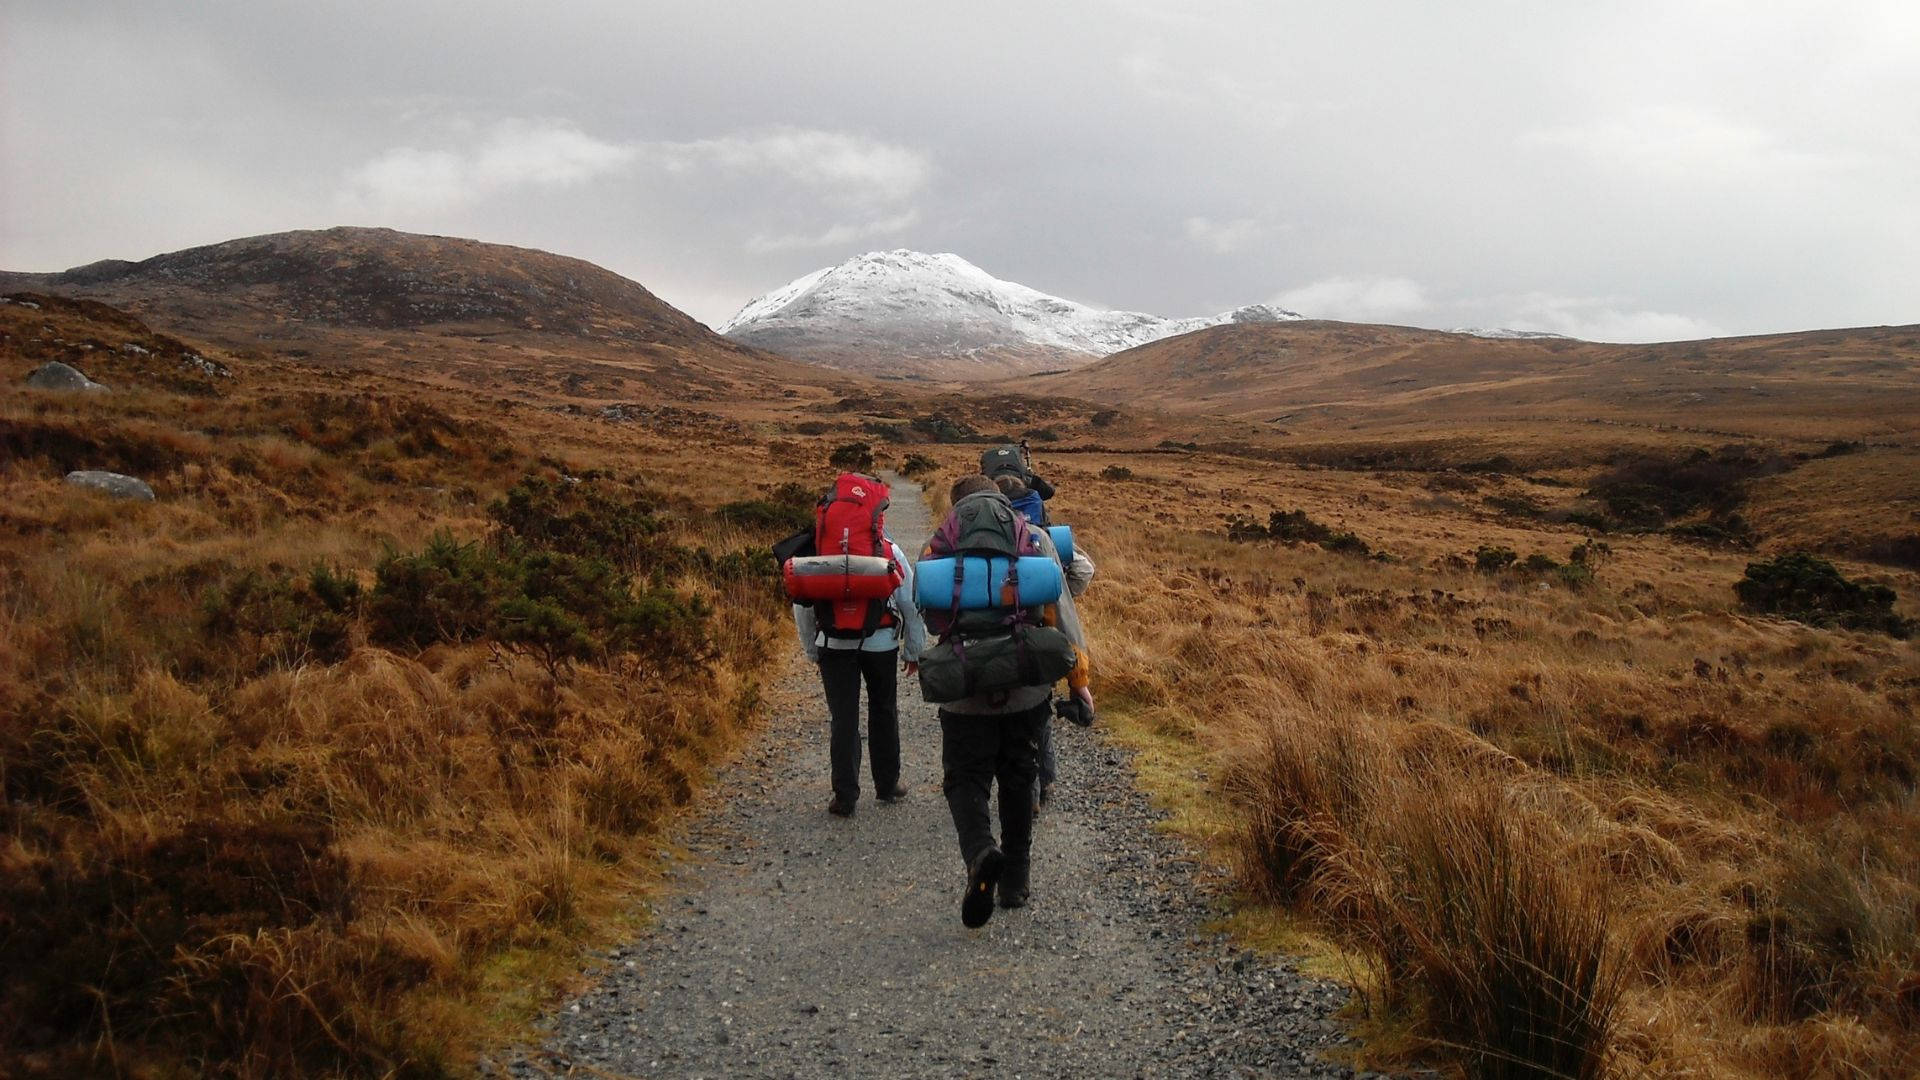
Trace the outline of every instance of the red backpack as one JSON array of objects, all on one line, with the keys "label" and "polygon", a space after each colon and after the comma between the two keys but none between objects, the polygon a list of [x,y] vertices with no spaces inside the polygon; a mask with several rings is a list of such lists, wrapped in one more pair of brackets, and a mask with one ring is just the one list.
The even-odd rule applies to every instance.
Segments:
[{"label": "red backpack", "polygon": [[859,473],[843,473],[817,507],[813,537],[815,554],[787,559],[782,570],[790,599],[815,604],[821,630],[835,638],[862,638],[895,622],[886,602],[904,578],[883,528],[890,492],[885,482]]}]

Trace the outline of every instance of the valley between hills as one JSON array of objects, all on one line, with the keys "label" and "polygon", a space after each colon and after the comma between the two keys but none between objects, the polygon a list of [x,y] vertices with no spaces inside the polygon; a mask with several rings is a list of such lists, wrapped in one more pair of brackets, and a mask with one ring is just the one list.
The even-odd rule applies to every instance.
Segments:
[{"label": "valley between hills", "polygon": [[[1168,332],[1100,356],[986,335],[950,363],[914,334],[934,319],[875,325],[810,349],[719,335],[617,274],[548,253],[378,229],[282,234],[51,274],[0,274],[0,970],[0,1072],[21,1075],[465,1075],[548,1037],[536,1021],[583,983],[585,959],[668,931],[640,913],[676,902],[660,867],[779,728],[798,658],[766,544],[800,524],[837,468],[883,468],[920,481],[933,509],[990,444],[1025,439],[1100,573],[1086,599],[1102,734],[1173,833],[1234,946],[1347,987],[1335,1058],[1257,1066],[1285,1076],[1323,1067],[1504,1075],[1906,1077],[1920,1072],[1920,601],[1920,327],[1870,327],[1649,345],[1502,338],[1268,314]],[[116,499],[69,481],[85,470],[142,480],[152,499]],[[911,900],[949,922],[953,881],[938,878]],[[29,386],[50,362],[107,389]]]}]

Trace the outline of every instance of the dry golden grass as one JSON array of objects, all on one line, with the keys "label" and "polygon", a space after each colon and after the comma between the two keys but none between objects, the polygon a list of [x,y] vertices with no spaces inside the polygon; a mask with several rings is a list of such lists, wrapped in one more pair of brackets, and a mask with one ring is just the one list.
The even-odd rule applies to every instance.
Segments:
[{"label": "dry golden grass", "polygon": [[[626,919],[659,829],[752,723],[786,614],[771,585],[678,562],[660,585],[710,603],[714,662],[660,681],[625,663],[576,663],[554,684],[533,660],[482,642],[404,649],[372,645],[365,613],[350,617],[336,660],[287,635],[215,630],[208,599],[252,570],[272,577],[329,565],[367,586],[384,549],[416,549],[436,529],[478,540],[492,529],[486,506],[522,476],[607,472],[641,479],[661,503],[662,545],[722,553],[761,546],[766,538],[720,524],[711,507],[824,471],[825,444],[776,451],[716,419],[662,433],[386,379],[227,356],[236,378],[190,394],[131,368],[88,364],[116,387],[112,395],[50,395],[21,389],[23,340],[150,340],[94,312],[7,308],[0,412],[0,985],[0,1071],[12,1075],[431,1075],[466,1072],[477,1047],[515,1034],[556,979],[572,977],[578,947]],[[67,469],[126,470],[151,481],[155,503],[119,503],[61,482]]]},{"label": "dry golden grass", "polygon": [[[1170,797],[1175,822],[1235,861],[1250,903],[1291,911],[1299,929],[1278,936],[1356,969],[1374,1060],[1393,1064],[1409,1045],[1437,1049],[1478,1075],[1910,1076],[1920,1064],[1920,815],[1913,799],[1920,768],[1920,655],[1913,643],[1756,617],[1737,610],[1731,586],[1754,556],[1643,535],[1604,537],[1591,585],[1572,589],[1551,574],[1477,573],[1471,554],[1487,543],[1566,560],[1584,532],[1489,510],[1489,494],[1565,501],[1568,489],[1511,476],[1333,471],[1212,456],[1052,455],[1039,449],[1040,471],[1060,487],[1053,517],[1072,524],[1101,571],[1087,597],[1101,712],[1142,750],[1142,779]],[[1229,543],[1222,516],[1297,508],[1394,556],[1382,562],[1301,545]],[[1920,574],[1855,564],[1847,572],[1894,584],[1913,616]],[[970,468],[975,448],[940,449],[941,479]],[[1109,465],[1131,469],[1133,480],[1103,478]]]}]

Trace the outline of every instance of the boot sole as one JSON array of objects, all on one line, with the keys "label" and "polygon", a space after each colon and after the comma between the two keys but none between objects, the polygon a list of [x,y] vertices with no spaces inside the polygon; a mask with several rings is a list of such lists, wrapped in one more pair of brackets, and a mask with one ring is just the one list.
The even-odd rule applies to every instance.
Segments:
[{"label": "boot sole", "polygon": [[1004,855],[997,849],[989,849],[970,872],[961,912],[963,925],[970,929],[984,926],[990,919],[995,907],[994,894],[1004,866]]}]

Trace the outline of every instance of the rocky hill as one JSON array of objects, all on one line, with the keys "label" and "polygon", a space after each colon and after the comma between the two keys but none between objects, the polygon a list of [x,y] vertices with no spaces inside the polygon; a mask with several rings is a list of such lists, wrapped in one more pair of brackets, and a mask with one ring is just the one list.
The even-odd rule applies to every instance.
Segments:
[{"label": "rocky hill", "polygon": [[750,302],[718,329],[732,339],[816,363],[853,370],[944,379],[975,379],[1081,366],[1099,357],[1172,335],[1222,323],[1274,322],[1301,318],[1292,312],[1257,304],[1210,317],[1178,319],[1086,306],[995,277],[959,256],[900,250],[865,254],[809,274]]},{"label": "rocky hill", "polygon": [[0,292],[34,292],[102,302],[132,313],[160,331],[191,335],[230,349],[405,374],[430,381],[515,386],[585,400],[618,400],[641,392],[672,398],[763,397],[834,376],[725,339],[632,281],[588,262],[527,248],[372,228],[341,227],[263,235],[164,254],[140,261],[107,260],[51,274],[0,274]]},{"label": "rocky hill", "polygon": [[449,324],[493,326],[654,343],[718,343],[704,326],[653,295],[641,285],[587,262],[535,250],[457,238],[411,234],[388,229],[341,227],[256,236],[159,255],[142,261],[106,260],[48,275],[9,275],[13,285],[80,293],[126,306],[208,307],[214,315],[250,308],[277,319],[347,327],[410,329]]}]

